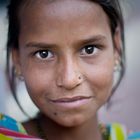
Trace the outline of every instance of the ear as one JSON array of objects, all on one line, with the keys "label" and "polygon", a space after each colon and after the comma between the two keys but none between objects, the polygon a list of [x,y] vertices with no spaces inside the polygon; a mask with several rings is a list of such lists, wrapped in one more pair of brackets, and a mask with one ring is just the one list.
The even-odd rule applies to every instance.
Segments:
[{"label": "ear", "polygon": [[119,63],[120,62],[122,49],[122,43],[121,34],[121,30],[120,26],[118,26],[115,31],[113,39],[114,41],[114,59],[116,62],[116,59]]},{"label": "ear", "polygon": [[19,49],[17,48],[13,48],[12,51],[12,58],[13,64],[15,68],[15,71],[17,76],[21,75],[21,69],[20,58]]}]

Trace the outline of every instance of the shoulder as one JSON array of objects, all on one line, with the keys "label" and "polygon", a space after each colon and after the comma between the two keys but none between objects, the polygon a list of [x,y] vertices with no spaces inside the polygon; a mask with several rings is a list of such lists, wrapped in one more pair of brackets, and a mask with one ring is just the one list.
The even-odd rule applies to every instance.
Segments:
[{"label": "shoulder", "polygon": [[100,129],[104,139],[107,140],[126,140],[127,136],[127,131],[125,127],[123,127],[125,126],[117,123],[113,123],[111,124],[106,124],[108,125],[102,124],[100,124]]},{"label": "shoulder", "polygon": [[105,140],[140,140],[140,132],[135,133],[131,133],[130,135],[129,131],[130,132],[124,125],[117,123],[113,123],[111,124],[105,125],[101,124],[101,129],[103,136]]},{"label": "shoulder", "polygon": [[1,127],[12,130],[17,132],[26,133],[25,129],[24,128],[21,123],[18,122],[14,119],[6,115],[0,113],[0,127]]}]

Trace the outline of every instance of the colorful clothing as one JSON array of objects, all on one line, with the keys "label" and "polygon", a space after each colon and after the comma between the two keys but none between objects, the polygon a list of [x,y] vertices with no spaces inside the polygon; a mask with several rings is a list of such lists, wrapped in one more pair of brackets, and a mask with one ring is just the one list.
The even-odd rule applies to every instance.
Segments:
[{"label": "colorful clothing", "polygon": [[2,114],[0,114],[0,127],[6,128],[14,131],[26,134],[26,132],[22,125],[20,125],[22,124],[16,121],[10,117]]},{"label": "colorful clothing", "polygon": [[127,139],[128,140],[140,140],[140,132],[137,132],[130,134]]},{"label": "colorful clothing", "polygon": [[[122,125],[117,123],[112,123],[114,124],[106,125],[100,124],[99,127],[102,133],[103,139],[106,140],[140,140],[140,132],[134,133],[130,133],[132,134],[127,135],[128,133],[127,129]],[[18,122],[11,118],[2,114],[0,114],[0,127],[6,128],[11,130],[25,134],[26,134],[26,132],[22,125]],[[2,139],[5,140],[6,140],[6,138]]]},{"label": "colorful clothing", "polygon": [[0,140],[42,140],[37,138],[36,138],[32,136],[27,135],[27,134],[24,128],[21,124],[21,123],[18,122],[8,116],[1,114],[0,115]]},{"label": "colorful clothing", "polygon": [[106,125],[100,124],[99,126],[102,133],[103,137],[104,140],[140,140],[140,132],[134,133],[129,134],[129,133],[125,126],[122,125],[117,123],[112,123],[114,124]]}]

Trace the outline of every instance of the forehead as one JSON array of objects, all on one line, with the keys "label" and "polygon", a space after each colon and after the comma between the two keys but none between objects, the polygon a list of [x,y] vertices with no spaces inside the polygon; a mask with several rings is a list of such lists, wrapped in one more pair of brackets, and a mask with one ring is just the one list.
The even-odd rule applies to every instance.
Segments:
[{"label": "forehead", "polygon": [[94,20],[95,19],[99,16],[105,15],[105,13],[101,7],[99,5],[92,1],[84,0],[35,0],[37,1],[31,0],[25,0],[24,6],[21,7],[20,12],[21,21],[23,17],[30,18],[42,17],[42,18],[46,17],[46,16],[50,18],[50,17],[58,19],[58,18],[65,19],[63,20],[68,19],[72,16],[75,17],[79,16],[79,17],[83,16],[83,14],[87,16],[93,15]]},{"label": "forehead", "polygon": [[[36,1],[30,0],[30,2],[24,4],[24,5],[20,11],[20,18],[19,16],[21,28],[21,32],[24,31],[24,35],[26,32],[29,37],[30,33],[33,35],[40,32],[41,34],[46,33],[49,35],[54,32],[58,32],[58,34],[64,30],[66,34],[66,32],[70,34],[70,33],[81,32],[82,32],[83,29],[85,34],[85,30],[90,31],[89,27],[91,28],[93,24],[95,29],[93,30],[96,30],[95,26],[97,27],[99,26],[98,30],[99,29],[105,29],[105,25],[107,29],[109,25],[107,16],[103,10],[101,6],[93,2],[86,0],[38,0]],[[46,32],[43,31],[48,31]]]}]

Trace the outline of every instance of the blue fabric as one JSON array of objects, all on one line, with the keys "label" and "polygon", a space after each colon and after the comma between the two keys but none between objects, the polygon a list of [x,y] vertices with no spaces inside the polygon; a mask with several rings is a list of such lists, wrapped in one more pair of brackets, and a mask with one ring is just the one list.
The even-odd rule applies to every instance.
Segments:
[{"label": "blue fabric", "polygon": [[129,135],[127,140],[140,140],[140,132],[135,132]]},{"label": "blue fabric", "polygon": [[23,133],[27,133],[26,132],[22,125],[20,125],[22,124],[18,122],[12,118],[8,116],[1,114],[0,115],[0,127],[6,128],[11,130]]}]

